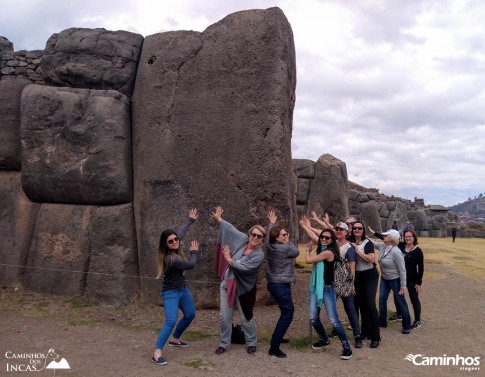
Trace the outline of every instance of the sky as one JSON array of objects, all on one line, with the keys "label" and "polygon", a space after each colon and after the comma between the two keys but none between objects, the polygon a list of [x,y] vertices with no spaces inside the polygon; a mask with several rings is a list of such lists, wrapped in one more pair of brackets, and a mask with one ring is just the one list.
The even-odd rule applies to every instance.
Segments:
[{"label": "sky", "polygon": [[426,204],[454,205],[485,192],[485,27],[485,2],[478,0],[277,0],[270,1],[200,0],[32,0],[14,1],[0,0],[0,34],[13,42],[15,51],[42,49],[51,35],[72,27],[94,28],[101,27],[110,30],[126,30],[146,36],[164,31],[183,30],[204,31],[207,27],[234,12],[249,9],[264,9],[276,6],[283,10],[293,30],[297,65],[297,82],[292,139],[292,158],[316,160],[324,154],[330,154],[346,163],[349,180],[369,188],[378,188],[381,193],[398,196],[406,199],[423,198]]}]

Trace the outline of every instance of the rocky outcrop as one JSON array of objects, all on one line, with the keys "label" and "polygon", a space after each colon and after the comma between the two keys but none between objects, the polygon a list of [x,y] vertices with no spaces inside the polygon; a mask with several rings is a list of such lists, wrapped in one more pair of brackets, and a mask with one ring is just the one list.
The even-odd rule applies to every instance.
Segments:
[{"label": "rocky outcrop", "polygon": [[[201,215],[182,245],[186,249],[191,239],[198,239],[202,245],[197,269],[186,274],[198,307],[217,306],[218,282],[211,270],[217,229],[210,215],[216,205],[225,207],[224,217],[244,232],[255,223],[266,225],[268,209],[276,210],[281,221],[293,234],[296,230],[296,182],[291,168],[291,136],[296,80],[295,52],[291,27],[280,8],[240,12],[230,15],[201,33],[184,31],[155,34],[144,39],[140,35],[121,31],[113,32],[102,29],[69,29],[52,36],[39,60],[46,85],[29,85],[19,88],[8,104],[21,112],[8,128],[2,125],[2,132],[18,135],[0,152],[5,170],[17,169],[16,186],[6,182],[14,172],[6,171],[0,175],[0,196],[7,201],[29,203],[30,212],[16,204],[6,210],[7,221],[0,222],[2,236],[10,233],[7,251],[1,250],[2,260],[10,265],[27,266],[1,278],[8,284],[21,284],[33,291],[80,296],[117,304],[130,302],[139,296],[159,303],[160,281],[155,279],[156,250],[160,233],[165,228],[178,228],[186,219],[189,208],[197,207]],[[0,119],[7,118],[9,112],[0,106]],[[2,55],[2,67],[14,57]],[[11,243],[18,239],[25,240],[21,245]],[[19,159],[20,142],[24,151]],[[16,160],[18,165],[4,162]]]},{"label": "rocky outcrop", "polygon": [[[197,207],[204,218],[190,233],[190,238],[202,239],[205,245],[215,245],[217,230],[210,218],[215,206],[222,205],[225,211],[224,216],[239,229],[246,232],[254,223],[267,224],[266,213],[272,207],[293,232],[297,216],[294,212],[295,185],[292,171],[286,168],[291,164],[291,133],[296,77],[292,30],[283,13],[277,7],[262,11],[245,11],[230,15],[201,33],[185,31],[161,33],[146,37],[140,61],[132,100],[133,104],[134,204],[141,272],[145,275],[155,275],[154,253],[160,233],[164,228],[180,226],[190,207]],[[216,282],[211,271],[212,252],[201,254],[198,268],[189,275],[200,282],[192,286],[198,301],[216,304],[212,297],[202,298],[205,292],[210,295]],[[157,296],[157,290],[150,281],[141,281],[141,291],[143,295]]]},{"label": "rocky outcrop", "polygon": [[[347,172],[345,163],[326,153],[320,157],[316,163],[310,160],[293,160],[293,169],[297,178],[297,201],[298,215],[308,214],[313,210],[320,216],[327,212],[330,217],[331,222],[345,221],[349,213],[348,206]],[[299,236],[300,240],[306,240],[306,236],[300,229]]]},{"label": "rocky outcrop", "polygon": [[23,150],[22,184],[25,192],[32,201],[39,202],[82,204],[116,204],[130,202],[132,197],[130,103],[127,97],[117,91],[101,91],[28,85],[22,93],[22,114],[20,136],[22,140]]},{"label": "rocky outcrop", "polygon": [[46,85],[104,90],[117,90],[130,98],[133,89],[139,57],[143,41],[142,35],[124,31],[108,31],[101,28],[95,29],[71,28],[51,36],[48,40],[42,58],[42,76]]},{"label": "rocky outcrop", "polygon": [[0,112],[1,116],[0,121],[0,170],[18,171],[21,169],[20,142],[19,130],[20,126],[20,104],[22,92],[26,85],[30,84],[30,81],[25,78],[19,77],[20,78],[0,81]]}]

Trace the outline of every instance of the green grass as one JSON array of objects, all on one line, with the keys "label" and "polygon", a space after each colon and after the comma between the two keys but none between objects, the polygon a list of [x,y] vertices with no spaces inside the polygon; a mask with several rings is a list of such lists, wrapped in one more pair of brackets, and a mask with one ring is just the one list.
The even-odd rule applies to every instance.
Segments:
[{"label": "green grass", "polygon": [[183,337],[184,341],[196,341],[210,338],[215,335],[206,332],[200,331],[188,330],[184,332]]},{"label": "green grass", "polygon": [[215,366],[215,364],[209,361],[204,360],[200,359],[195,359],[185,363],[183,364],[186,365],[186,366],[197,369],[201,369]]},{"label": "green grass", "polygon": [[[485,280],[485,239],[479,238],[457,238],[454,244],[450,238],[428,238],[422,237],[418,239],[419,243],[419,247],[423,250],[425,261],[425,274],[424,279],[439,279],[444,278],[439,274],[426,271],[426,264],[434,264],[448,266],[454,268],[459,274],[476,279]],[[303,268],[311,269],[311,265],[305,264],[305,244],[299,244],[300,255],[297,257],[296,264]]]},{"label": "green grass", "polygon": [[94,301],[88,300],[79,297],[75,297],[73,298],[68,300],[67,302],[71,304],[71,307],[76,308],[83,308],[97,306],[100,304]]}]

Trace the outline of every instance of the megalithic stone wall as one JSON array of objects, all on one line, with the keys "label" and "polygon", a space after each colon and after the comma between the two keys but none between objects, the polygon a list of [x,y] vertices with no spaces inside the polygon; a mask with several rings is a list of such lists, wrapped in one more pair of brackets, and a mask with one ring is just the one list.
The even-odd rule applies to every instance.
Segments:
[{"label": "megalithic stone wall", "polygon": [[[202,245],[197,269],[187,275],[198,306],[217,306],[218,283],[212,271],[217,231],[211,213],[217,204],[225,207],[224,217],[245,232],[255,223],[267,225],[267,211],[275,208],[282,223],[294,234],[296,230],[295,196],[296,183],[291,166],[291,138],[296,79],[294,42],[291,27],[280,8],[239,12],[231,15],[201,32],[168,32],[147,37],[123,31],[71,28],[51,36],[44,51],[36,52],[43,80],[2,77],[2,88],[8,88],[0,106],[0,134],[6,142],[0,149],[0,197],[4,215],[0,222],[0,232],[3,242],[0,252],[1,269],[0,282],[7,285],[23,285],[30,290],[86,297],[116,304],[131,302],[139,295],[159,303],[160,281],[154,280],[156,249],[161,230],[168,227],[177,229],[186,220],[189,208],[198,207],[200,215],[183,244],[186,250],[191,239],[198,239]],[[2,54],[2,64],[12,56]],[[44,85],[26,85],[32,81]]]},{"label": "megalithic stone wall", "polygon": [[[168,227],[177,230],[186,218],[189,208],[197,207],[200,213],[199,221],[192,228],[182,246],[187,250],[189,240],[198,239],[202,244],[197,269],[187,274],[198,306],[217,306],[218,283],[212,271],[212,263],[218,230],[210,214],[218,204],[224,208],[223,217],[245,233],[255,223],[267,226],[267,211],[273,208],[294,235],[296,219],[295,206],[295,183],[291,162],[291,138],[296,79],[295,56],[292,30],[282,11],[278,7],[265,10],[251,10],[232,14],[200,33],[187,31],[160,33],[145,38],[132,99],[134,175],[134,203],[141,276],[155,276],[155,256],[161,231]],[[158,297],[159,283],[141,280],[141,294],[153,298]]]}]

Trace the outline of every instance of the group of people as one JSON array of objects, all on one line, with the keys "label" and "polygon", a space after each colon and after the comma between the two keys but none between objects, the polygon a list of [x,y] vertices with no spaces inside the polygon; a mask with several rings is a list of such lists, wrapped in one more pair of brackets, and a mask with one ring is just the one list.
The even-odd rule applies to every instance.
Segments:
[{"label": "group of people", "polygon": [[[340,359],[347,360],[352,357],[352,349],[344,328],[338,316],[337,301],[341,299],[352,330],[355,348],[362,348],[364,339],[370,340],[370,348],[378,348],[380,340],[380,327],[387,327],[387,299],[392,289],[397,313],[388,320],[402,320],[402,334],[409,334],[411,329],[420,327],[421,306],[419,299],[424,268],[423,253],[417,245],[418,241],[415,230],[406,230],[403,235],[404,241],[400,243],[400,233],[393,228],[381,234],[368,227],[369,232],[384,242],[371,241],[367,236],[363,222],[350,218],[333,226],[326,213],[321,219],[312,211],[311,218],[302,215],[299,224],[311,240],[306,245],[305,262],[313,265],[309,290],[309,316],[312,326],[319,336],[319,341],[312,345],[313,350],[329,346],[331,336],[338,336],[343,348]],[[230,349],[234,311],[237,306],[245,340],[247,354],[254,354],[257,350],[257,338],[254,311],[259,270],[265,258],[267,262],[265,274],[268,290],[278,305],[280,314],[271,338],[269,355],[281,358],[287,357],[280,347],[282,343],[289,342],[284,337],[293,319],[294,313],[291,285],[296,282],[295,259],[299,254],[298,246],[290,241],[288,229],[277,224],[277,214],[271,210],[267,215],[269,224],[267,229],[260,225],[253,225],[246,235],[222,218],[223,210],[219,205],[211,215],[219,224],[214,270],[221,281],[220,286],[220,341],[215,353],[219,356]],[[186,347],[190,344],[179,339],[195,317],[195,309],[192,297],[185,280],[184,271],[195,267],[199,245],[197,241],[190,242],[190,255],[186,256],[180,246],[180,242],[198,216],[197,209],[192,209],[186,222],[178,232],[169,229],[162,231],[158,251],[158,277],[163,277],[161,293],[166,319],[160,332],[152,359],[158,366],[168,363],[161,353],[167,342],[169,347]],[[334,286],[334,271],[337,262],[347,264],[355,282],[349,295],[337,297]],[[323,306],[333,329],[328,335],[319,317]],[[412,324],[405,296],[407,289],[413,306],[415,319]],[[379,311],[375,303],[380,274]],[[184,315],[177,324],[177,316],[179,307]],[[379,249],[379,257],[374,253]],[[319,225],[313,226],[311,220]]]}]

